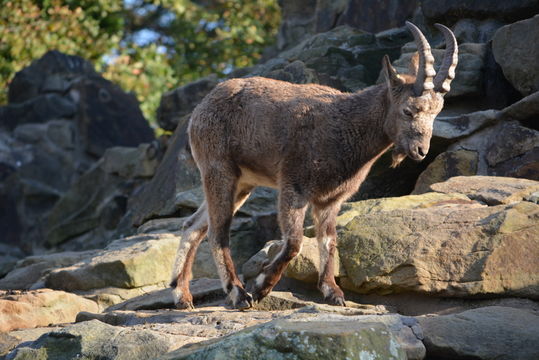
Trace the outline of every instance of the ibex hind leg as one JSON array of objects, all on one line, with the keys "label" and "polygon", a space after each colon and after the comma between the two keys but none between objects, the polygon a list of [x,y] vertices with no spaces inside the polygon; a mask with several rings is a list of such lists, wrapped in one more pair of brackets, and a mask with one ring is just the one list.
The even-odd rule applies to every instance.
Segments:
[{"label": "ibex hind leg", "polygon": [[170,286],[174,288],[173,293],[175,305],[179,308],[194,308],[192,296],[189,289],[189,282],[192,276],[192,267],[198,246],[207,234],[208,226],[208,215],[205,201],[194,214],[184,223],[179,246],[177,252]]},{"label": "ibex hind leg", "polygon": [[334,259],[336,248],[336,216],[341,206],[340,202],[323,207],[319,206],[313,206],[313,212],[315,223],[316,235],[318,243],[320,256],[320,271],[318,284],[318,288],[322,293],[326,302],[332,305],[345,306],[344,294],[335,281],[334,274]]},{"label": "ibex hind leg", "polygon": [[238,179],[233,169],[227,169],[227,165],[223,164],[220,168],[204,169],[203,174],[204,190],[208,206],[209,226],[208,237],[212,250],[213,257],[217,267],[224,291],[229,297],[234,307],[240,309],[244,309],[252,307],[252,297],[244,288],[236,273],[234,264],[231,256],[229,244],[229,234],[233,213],[249,195],[249,191],[238,186]]}]

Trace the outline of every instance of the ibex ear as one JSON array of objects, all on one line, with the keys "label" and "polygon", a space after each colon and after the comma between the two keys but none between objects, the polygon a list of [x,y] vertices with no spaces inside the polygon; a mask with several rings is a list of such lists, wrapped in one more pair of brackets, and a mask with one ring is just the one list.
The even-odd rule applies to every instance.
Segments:
[{"label": "ibex ear", "polygon": [[409,73],[412,75],[416,76],[418,72],[419,62],[419,53],[417,52],[415,52],[411,58],[410,60],[409,69]]},{"label": "ibex ear", "polygon": [[383,62],[384,74],[389,87],[393,88],[404,84],[404,83],[403,79],[399,76],[397,72],[391,64],[390,60],[388,56],[389,55],[385,55],[383,59]]}]

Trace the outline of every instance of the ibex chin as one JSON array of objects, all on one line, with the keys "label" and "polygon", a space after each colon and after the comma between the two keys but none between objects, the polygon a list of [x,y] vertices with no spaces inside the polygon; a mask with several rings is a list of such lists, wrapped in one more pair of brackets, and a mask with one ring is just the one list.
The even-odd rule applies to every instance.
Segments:
[{"label": "ibex chin", "polygon": [[[429,149],[434,119],[443,107],[443,96],[449,91],[457,63],[457,42],[451,30],[440,24],[435,25],[445,35],[446,51],[438,74],[434,70],[434,61],[429,44],[419,29],[411,23],[406,22],[419,49],[410,66],[410,74],[397,74],[386,54],[383,60],[385,82],[354,93],[344,93],[329,87],[312,84],[300,85],[258,77],[227,80],[215,87],[193,111],[188,128],[191,150],[202,177],[205,200],[196,213],[186,220],[175,263],[172,283],[176,306],[180,308],[193,308],[189,284],[193,262],[198,245],[207,233],[223,288],[236,308],[245,309],[268,294],[279,280],[288,263],[300,252],[303,235],[303,222],[308,205],[312,206],[320,252],[321,264],[318,286],[329,304],[345,306],[344,294],[335,281],[333,272],[336,241],[336,218],[342,203],[357,191],[375,161],[393,145],[393,166],[398,165],[407,156],[416,161],[424,159]],[[245,290],[236,273],[229,249],[229,230],[232,218],[256,186],[269,186],[279,190],[279,219],[284,245],[272,262],[266,265],[256,279],[251,294]]]}]

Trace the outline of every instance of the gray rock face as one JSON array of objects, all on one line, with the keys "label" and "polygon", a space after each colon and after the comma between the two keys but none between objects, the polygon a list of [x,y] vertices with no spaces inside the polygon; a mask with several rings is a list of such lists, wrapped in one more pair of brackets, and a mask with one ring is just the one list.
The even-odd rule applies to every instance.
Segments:
[{"label": "gray rock face", "polygon": [[433,317],[419,317],[418,319],[425,336],[424,341],[428,356],[437,359],[493,359],[530,360],[539,358],[539,317],[537,313],[513,308],[495,306],[470,310],[457,314]]},{"label": "gray rock face", "polygon": [[281,4],[283,17],[278,36],[278,49],[284,49],[296,45],[307,37],[314,34],[329,31],[336,25],[347,25],[371,32],[377,32],[404,25],[404,21],[412,16],[417,4],[416,0],[397,1],[387,0],[374,3],[362,0],[316,1],[310,0],[288,1]]},{"label": "gray rock face", "polygon": [[536,14],[539,10],[539,4],[533,0],[515,0],[502,2],[494,1],[485,2],[481,0],[427,0],[422,2],[422,8],[424,16],[432,22],[439,22],[447,24],[459,19],[466,18],[472,18],[479,19],[492,18],[510,22],[527,18],[532,14]]},{"label": "gray rock face", "polygon": [[539,44],[535,41],[539,36],[539,14],[534,17],[504,26],[497,31],[493,39],[492,47],[494,56],[497,62],[501,67],[506,78],[510,81],[512,85],[524,95],[528,95],[539,90],[539,71],[536,66],[539,55]]}]

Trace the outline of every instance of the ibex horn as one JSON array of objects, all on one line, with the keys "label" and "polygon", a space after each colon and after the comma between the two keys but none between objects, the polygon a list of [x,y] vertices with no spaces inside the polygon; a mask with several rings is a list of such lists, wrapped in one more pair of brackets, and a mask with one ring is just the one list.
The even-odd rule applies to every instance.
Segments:
[{"label": "ibex horn", "polygon": [[434,24],[443,34],[445,38],[446,48],[443,61],[437,74],[434,79],[434,90],[444,94],[450,91],[450,83],[455,77],[455,71],[458,61],[458,47],[456,38],[451,30],[442,24]]},{"label": "ibex horn", "polygon": [[406,24],[413,35],[417,45],[419,57],[418,72],[416,77],[416,81],[414,85],[414,91],[416,96],[420,96],[423,92],[434,88],[433,78],[436,74],[433,66],[434,64],[434,59],[431,52],[431,47],[422,33],[415,25],[407,21]]}]

